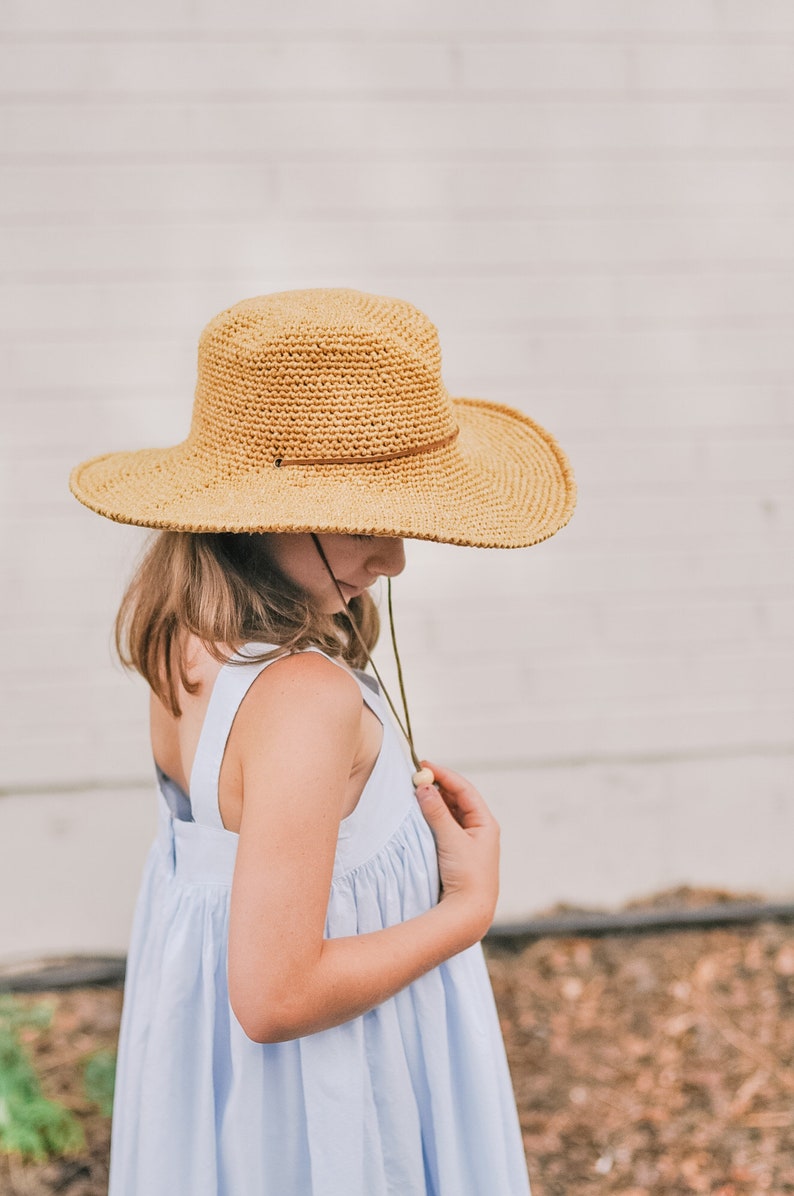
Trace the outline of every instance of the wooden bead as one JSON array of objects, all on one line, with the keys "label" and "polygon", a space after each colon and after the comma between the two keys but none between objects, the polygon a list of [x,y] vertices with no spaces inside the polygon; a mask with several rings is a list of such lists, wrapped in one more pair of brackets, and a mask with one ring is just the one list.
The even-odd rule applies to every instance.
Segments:
[{"label": "wooden bead", "polygon": [[413,783],[415,788],[433,784],[435,777],[433,772],[428,768],[422,768],[413,775]]}]

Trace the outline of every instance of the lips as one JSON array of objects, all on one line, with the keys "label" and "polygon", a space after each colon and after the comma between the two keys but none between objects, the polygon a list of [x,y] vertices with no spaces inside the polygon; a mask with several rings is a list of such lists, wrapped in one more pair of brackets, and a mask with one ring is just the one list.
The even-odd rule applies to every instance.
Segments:
[{"label": "lips", "polygon": [[349,592],[351,597],[356,597],[361,595],[367,587],[365,586],[355,586],[350,583],[337,579],[338,585]]}]

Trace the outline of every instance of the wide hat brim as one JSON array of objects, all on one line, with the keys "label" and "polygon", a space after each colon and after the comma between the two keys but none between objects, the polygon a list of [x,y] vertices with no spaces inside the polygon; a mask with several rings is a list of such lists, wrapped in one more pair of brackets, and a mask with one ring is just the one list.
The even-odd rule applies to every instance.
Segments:
[{"label": "wide hat brim", "polygon": [[549,538],[569,521],[575,505],[576,487],[569,461],[552,436],[520,411],[478,399],[460,398],[451,400],[460,435],[439,449],[380,462],[310,465],[261,465],[243,470],[223,468],[216,457],[209,460],[190,439],[173,448],[118,452],[94,458],[74,468],[69,482],[73,494],[90,509],[115,521],[153,528],[190,532],[319,532],[391,536],[489,548],[523,548]]}]

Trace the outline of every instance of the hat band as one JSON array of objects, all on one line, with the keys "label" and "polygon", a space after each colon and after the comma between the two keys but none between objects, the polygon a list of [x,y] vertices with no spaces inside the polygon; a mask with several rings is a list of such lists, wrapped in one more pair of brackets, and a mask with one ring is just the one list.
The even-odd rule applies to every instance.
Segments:
[{"label": "hat band", "polygon": [[276,468],[292,466],[343,465],[376,463],[415,456],[437,450],[447,446],[455,441],[460,433],[457,427],[452,433],[441,439],[429,444],[416,446],[407,450],[401,450],[377,455],[328,458],[294,459],[276,458],[273,463]]}]

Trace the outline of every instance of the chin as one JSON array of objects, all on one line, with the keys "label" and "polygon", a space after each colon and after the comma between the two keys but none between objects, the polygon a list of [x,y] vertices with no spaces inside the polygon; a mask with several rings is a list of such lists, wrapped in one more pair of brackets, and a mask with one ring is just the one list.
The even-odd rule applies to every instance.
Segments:
[{"label": "chin", "polygon": [[344,612],[345,608],[344,604],[338,600],[328,600],[327,602],[320,604],[317,608],[319,613],[325,615],[333,615]]}]

